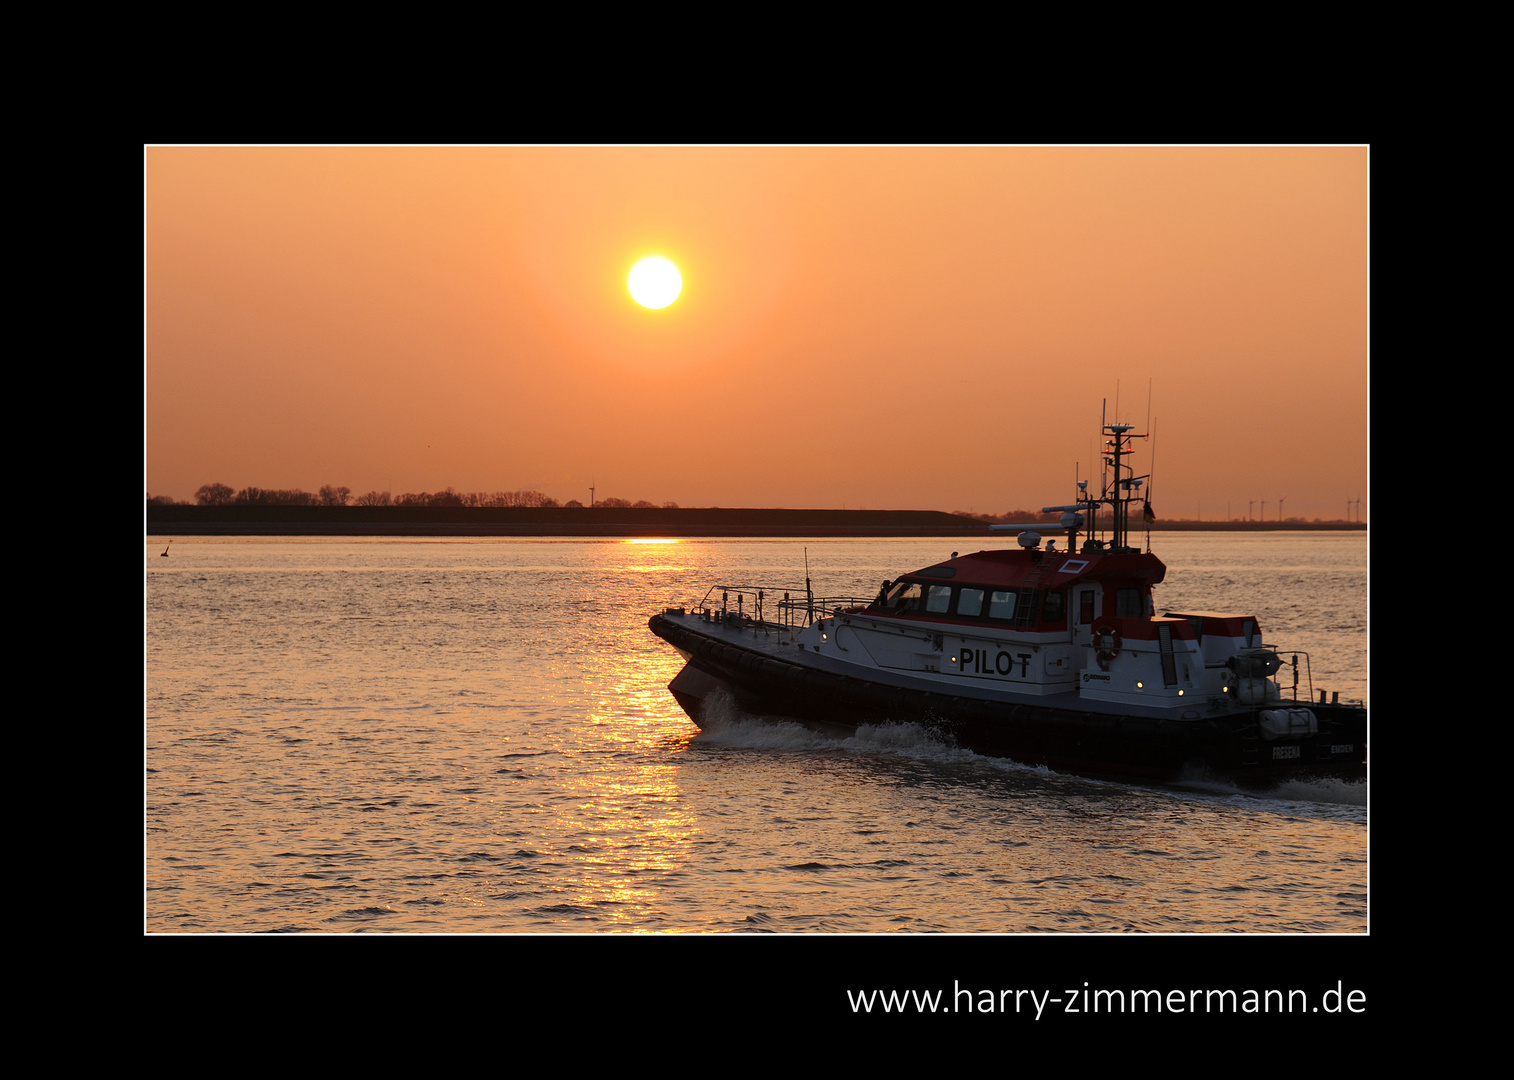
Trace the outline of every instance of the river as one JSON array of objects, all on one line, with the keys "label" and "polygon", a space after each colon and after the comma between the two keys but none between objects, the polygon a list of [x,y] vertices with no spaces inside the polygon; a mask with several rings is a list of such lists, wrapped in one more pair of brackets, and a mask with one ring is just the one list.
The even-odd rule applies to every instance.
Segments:
[{"label": "river", "polygon": [[[701,733],[665,690],[682,662],[645,624],[662,606],[694,603],[714,581],[802,586],[806,557],[819,594],[870,595],[882,579],[947,558],[963,540],[236,539],[183,537],[144,544],[144,925],[147,933],[331,933],[1100,934],[1365,934],[1369,925],[1367,784],[1300,783],[1260,797],[1218,783],[1162,786],[1094,781],[955,750],[913,727],[873,727],[845,740],[729,712]],[[1269,641],[1309,651],[1315,684],[1368,700],[1367,541],[1361,533],[1158,534],[1156,549],[1169,568],[1156,608],[1254,611]]]}]

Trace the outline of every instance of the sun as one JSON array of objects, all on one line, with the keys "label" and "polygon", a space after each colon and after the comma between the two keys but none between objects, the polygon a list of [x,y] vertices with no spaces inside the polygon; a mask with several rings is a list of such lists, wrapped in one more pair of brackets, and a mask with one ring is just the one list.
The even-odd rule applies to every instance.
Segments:
[{"label": "sun", "polygon": [[644,307],[652,309],[665,308],[676,300],[682,289],[682,278],[676,266],[666,259],[659,257],[648,257],[637,263],[630,273],[628,280],[628,288],[633,298]]}]

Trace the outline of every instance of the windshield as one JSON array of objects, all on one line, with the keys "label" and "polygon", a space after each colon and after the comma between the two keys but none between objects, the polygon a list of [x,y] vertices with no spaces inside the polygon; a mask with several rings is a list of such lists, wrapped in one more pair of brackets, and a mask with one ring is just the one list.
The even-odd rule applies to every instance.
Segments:
[{"label": "windshield", "polygon": [[914,582],[901,581],[893,586],[880,600],[877,606],[883,610],[894,613],[913,613],[920,610],[922,595],[921,584]]}]

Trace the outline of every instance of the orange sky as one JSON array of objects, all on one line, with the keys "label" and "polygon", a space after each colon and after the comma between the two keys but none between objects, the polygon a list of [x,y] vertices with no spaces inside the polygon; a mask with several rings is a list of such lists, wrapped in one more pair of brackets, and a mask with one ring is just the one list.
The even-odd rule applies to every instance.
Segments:
[{"label": "orange sky", "polygon": [[[1162,517],[1245,516],[1250,501],[1303,518],[1345,516],[1347,500],[1367,495],[1368,149],[1361,148],[152,148],[145,149],[145,489],[187,501],[202,484],[402,491],[539,489],[563,501],[597,495],[701,505],[1009,510],[1068,500],[1077,461],[1088,475],[1102,398],[1144,426],[1150,382],[1157,432],[1153,504]],[[661,312],[637,307],[624,286],[631,265],[648,253],[671,258],[684,275],[682,296]]]}]

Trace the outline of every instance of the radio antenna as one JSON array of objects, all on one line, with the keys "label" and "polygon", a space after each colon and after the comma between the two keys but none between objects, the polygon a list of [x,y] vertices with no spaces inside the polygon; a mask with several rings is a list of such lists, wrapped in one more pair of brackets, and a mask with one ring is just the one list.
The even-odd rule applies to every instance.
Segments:
[{"label": "radio antenna", "polygon": [[1147,496],[1146,500],[1149,507],[1151,495],[1154,493],[1155,453],[1155,433],[1154,420],[1149,423],[1148,429],[1151,433],[1151,461],[1147,481]]},{"label": "radio antenna", "polygon": [[[1105,465],[1101,469],[1101,498],[1108,496],[1107,463],[1104,454],[1104,449],[1102,444],[1099,448],[1100,459],[1105,461]],[[1101,415],[1100,436],[1101,442],[1104,438],[1107,424],[1107,397],[1101,402]]]},{"label": "radio antenna", "polygon": [[1151,549],[1150,540],[1150,526],[1156,519],[1151,503],[1151,499],[1154,493],[1155,435],[1154,420],[1150,420],[1148,427],[1151,438],[1151,462],[1147,479],[1147,491],[1143,506],[1143,520],[1146,526],[1148,553]]}]

